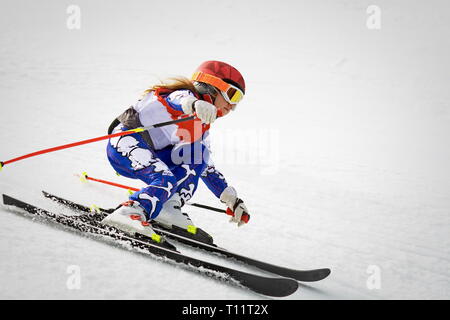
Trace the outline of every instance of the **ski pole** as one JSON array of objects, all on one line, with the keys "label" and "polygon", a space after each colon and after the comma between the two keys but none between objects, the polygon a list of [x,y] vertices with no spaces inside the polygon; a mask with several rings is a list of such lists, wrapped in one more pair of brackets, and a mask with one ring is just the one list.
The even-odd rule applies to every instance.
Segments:
[{"label": "ski pole", "polygon": [[[81,181],[85,181],[89,180],[117,187],[128,190],[129,191],[139,191],[140,189],[128,186],[113,182],[95,178],[88,176],[86,172],[84,172],[80,175],[76,175],[79,176]],[[229,208],[226,210],[209,206],[207,205],[196,203],[191,203],[187,202],[186,204],[192,206],[201,208],[226,214],[232,216],[234,216],[234,212]],[[244,214],[241,219],[243,221],[247,224],[250,218],[250,215],[246,214]]]},{"label": "ski pole", "polygon": [[189,116],[189,117],[173,120],[156,124],[149,126],[141,127],[129,130],[107,135],[94,138],[71,143],[59,146],[41,150],[20,156],[19,157],[4,161],[0,161],[0,170],[6,165],[17,161],[47,153],[69,148],[77,146],[91,143],[112,138],[131,134],[145,131],[146,130],[174,124],[181,122],[192,120],[196,117],[194,116]]}]

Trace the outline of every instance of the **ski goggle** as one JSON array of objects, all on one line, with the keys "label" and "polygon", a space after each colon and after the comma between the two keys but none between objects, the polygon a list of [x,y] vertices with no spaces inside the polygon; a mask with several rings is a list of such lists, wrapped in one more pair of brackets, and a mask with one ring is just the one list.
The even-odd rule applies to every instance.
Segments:
[{"label": "ski goggle", "polygon": [[218,89],[225,100],[229,103],[235,105],[239,103],[243,99],[244,95],[243,91],[237,87],[233,85],[228,83],[217,77],[199,71],[194,74],[191,79],[193,81],[203,82],[211,85]]}]

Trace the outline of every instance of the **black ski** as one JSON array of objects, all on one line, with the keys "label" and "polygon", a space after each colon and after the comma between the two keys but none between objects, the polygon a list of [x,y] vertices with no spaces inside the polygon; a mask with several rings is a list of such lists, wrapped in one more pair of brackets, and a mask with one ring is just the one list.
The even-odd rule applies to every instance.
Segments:
[{"label": "black ski", "polygon": [[[59,215],[37,207],[3,194],[3,201],[5,205],[12,206],[22,209],[35,216],[38,216],[62,226],[88,234],[105,237],[125,247],[131,246],[139,252],[147,253],[166,258],[189,267],[194,267],[195,271],[202,272],[207,274],[232,283],[237,283],[257,293],[269,296],[280,297],[287,296],[295,292],[298,288],[298,284],[296,280],[285,278],[270,278],[257,275],[222,266],[188,256],[182,254],[174,250],[169,249],[131,237],[120,231],[112,227],[108,227],[98,223],[93,220],[89,223],[70,216]],[[217,275],[217,272],[223,274],[223,276]]]},{"label": "black ski", "polygon": [[[291,269],[271,264],[250,258],[227,250],[214,245],[207,244],[176,234],[164,229],[162,229],[152,223],[154,231],[167,237],[192,246],[200,248],[209,252],[217,253],[223,256],[234,259],[238,261],[271,273],[305,282],[312,282],[321,280],[327,277],[331,273],[330,269],[326,268],[307,270],[299,270]],[[89,207],[67,200],[44,191],[43,192],[44,196],[56,202],[77,210],[84,212],[92,212]],[[98,208],[100,214],[99,219],[112,212],[115,209],[106,209]]]}]

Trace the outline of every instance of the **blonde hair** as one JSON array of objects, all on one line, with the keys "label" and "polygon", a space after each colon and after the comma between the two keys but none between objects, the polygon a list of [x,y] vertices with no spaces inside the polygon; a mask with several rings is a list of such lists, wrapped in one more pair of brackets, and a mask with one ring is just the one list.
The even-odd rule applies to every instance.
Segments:
[{"label": "blonde hair", "polygon": [[189,90],[195,93],[197,91],[194,85],[191,81],[191,80],[185,77],[179,76],[181,77],[172,77],[165,80],[160,80],[161,84],[156,84],[152,86],[144,92],[144,96],[145,95],[153,91],[155,91],[159,89],[165,89],[173,91],[180,90]]}]

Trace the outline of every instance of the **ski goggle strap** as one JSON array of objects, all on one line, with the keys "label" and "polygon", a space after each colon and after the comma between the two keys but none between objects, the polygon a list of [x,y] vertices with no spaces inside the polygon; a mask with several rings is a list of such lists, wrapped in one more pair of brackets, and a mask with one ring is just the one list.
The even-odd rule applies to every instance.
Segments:
[{"label": "ski goggle strap", "polygon": [[244,94],[241,89],[233,85],[228,83],[217,77],[199,71],[193,74],[191,81],[203,82],[211,85],[215,87],[221,91],[222,95],[226,101],[232,104],[236,104],[240,102],[243,98]]}]

